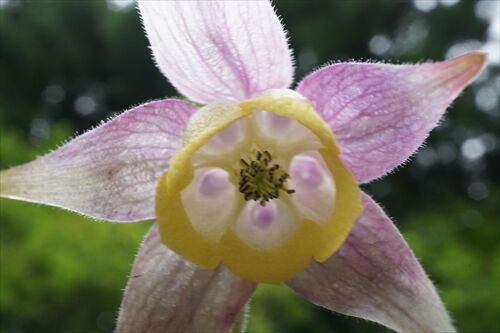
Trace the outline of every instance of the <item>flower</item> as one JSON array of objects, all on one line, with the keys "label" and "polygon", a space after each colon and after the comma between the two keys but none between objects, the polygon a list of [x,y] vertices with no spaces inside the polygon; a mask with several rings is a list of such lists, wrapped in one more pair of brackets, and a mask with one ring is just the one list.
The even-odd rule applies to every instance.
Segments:
[{"label": "flower", "polygon": [[292,58],[283,29],[269,2],[144,2],[138,4],[157,65],[182,95],[205,106],[199,109],[189,102],[170,98],[141,105],[78,137],[58,149],[27,164],[0,172],[0,196],[62,207],[97,219],[128,222],[157,218],[139,250],[125,293],[118,323],[118,332],[173,331],[227,331],[259,282],[284,282],[310,301],[334,311],[371,320],[398,331],[455,331],[434,287],[399,232],[379,206],[357,186],[387,174],[414,153],[454,99],[482,70],[486,55],[476,52],[445,62],[405,65],[366,63],[341,63],[325,66],[303,78],[294,91],[288,90],[293,78]]}]

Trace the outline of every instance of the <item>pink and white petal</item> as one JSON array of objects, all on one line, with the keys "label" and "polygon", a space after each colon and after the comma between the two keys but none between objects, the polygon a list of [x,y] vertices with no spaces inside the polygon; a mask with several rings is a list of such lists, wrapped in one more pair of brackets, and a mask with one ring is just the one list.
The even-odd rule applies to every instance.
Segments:
[{"label": "pink and white petal", "polygon": [[355,224],[350,235],[340,250],[324,263],[311,263],[306,269],[287,282],[287,285],[313,303],[337,312],[373,321],[399,332],[455,332],[453,325],[433,285],[403,238],[394,225],[379,206],[368,196],[364,193],[363,198],[364,211]]},{"label": "pink and white petal", "polygon": [[471,81],[481,72],[486,62],[486,54],[475,52],[448,61],[415,65],[398,65],[367,63],[350,63],[336,64],[322,68],[306,77],[298,86],[297,91],[309,98],[317,110],[331,127],[342,150],[341,158],[360,182],[367,182],[385,174],[405,161],[418,149],[430,132],[438,123],[448,106]]},{"label": "pink and white petal", "polygon": [[291,84],[293,77],[293,61],[284,30],[270,2],[266,1],[139,1],[139,7],[144,26],[157,64],[161,71],[182,94],[195,101],[205,103],[221,100],[240,100],[256,96],[271,88],[286,88]]},{"label": "pink and white petal", "polygon": [[191,104],[175,99],[165,99],[144,104],[128,111],[92,130],[72,140],[56,150],[31,162],[0,172],[0,197],[45,204],[62,208],[99,219],[129,222],[154,218],[154,198],[157,179],[168,168],[170,159],[177,150],[181,148],[183,135],[188,119],[196,110]]},{"label": "pink and white petal", "polygon": [[222,265],[213,270],[204,270],[178,256],[167,248],[161,242],[156,223],[146,237],[139,251],[123,298],[117,325],[117,333],[156,332],[227,332],[238,318],[240,313],[254,291],[256,287],[255,283],[241,280],[233,275]]}]

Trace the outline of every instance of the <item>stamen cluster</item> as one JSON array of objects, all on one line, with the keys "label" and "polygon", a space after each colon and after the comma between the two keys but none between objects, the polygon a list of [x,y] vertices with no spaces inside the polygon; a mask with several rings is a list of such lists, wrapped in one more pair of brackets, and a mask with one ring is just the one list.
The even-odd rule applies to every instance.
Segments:
[{"label": "stamen cluster", "polygon": [[240,178],[239,183],[239,191],[244,195],[244,199],[248,201],[250,200],[259,201],[260,205],[264,206],[267,201],[279,197],[281,190],[291,195],[295,190],[286,188],[285,183],[290,177],[284,170],[280,169],[279,164],[273,164],[271,154],[267,151],[256,151],[254,159],[245,160],[244,158],[240,159],[241,168],[239,174]]}]

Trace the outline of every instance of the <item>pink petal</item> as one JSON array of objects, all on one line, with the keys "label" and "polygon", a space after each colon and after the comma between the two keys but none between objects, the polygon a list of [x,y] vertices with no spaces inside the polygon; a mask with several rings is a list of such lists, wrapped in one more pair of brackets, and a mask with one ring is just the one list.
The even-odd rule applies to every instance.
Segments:
[{"label": "pink petal", "polygon": [[160,332],[227,332],[235,321],[256,287],[256,283],[244,281],[234,276],[225,267],[220,266],[214,270],[203,270],[181,258],[167,248],[161,243],[156,223],[146,237],[139,251],[126,288],[118,320],[117,333]]},{"label": "pink petal", "polygon": [[324,263],[313,263],[304,271],[300,273],[288,282],[289,286],[313,303],[341,313],[377,322],[389,328],[402,332],[455,332],[450,319],[432,283],[426,275],[413,253],[397,229],[379,206],[368,196],[364,193],[363,198],[364,211],[355,224],[347,240],[340,250]]},{"label": "pink petal", "polygon": [[29,163],[0,172],[1,187],[0,196],[20,200],[56,206],[97,218],[116,221],[134,221],[154,218],[154,198],[157,179],[168,167],[170,158],[182,145],[182,137],[189,117],[196,109],[187,103],[173,98],[149,103],[133,108],[110,121],[72,140],[58,149]]},{"label": "pink petal", "polygon": [[316,109],[331,127],[342,150],[342,159],[360,182],[367,182],[385,174],[402,163],[417,150],[429,133],[438,123],[446,109],[459,94],[480,72],[485,64],[486,55],[482,53],[471,53],[449,61],[416,65],[398,65],[363,63],[346,63],[327,66],[307,76],[299,85],[297,90],[312,101]]},{"label": "pink petal", "polygon": [[269,1],[141,1],[138,5],[157,65],[179,92],[195,101],[206,103],[223,99],[238,100],[253,97],[268,89],[288,87],[292,81],[293,71],[291,52],[288,47],[285,32]]}]

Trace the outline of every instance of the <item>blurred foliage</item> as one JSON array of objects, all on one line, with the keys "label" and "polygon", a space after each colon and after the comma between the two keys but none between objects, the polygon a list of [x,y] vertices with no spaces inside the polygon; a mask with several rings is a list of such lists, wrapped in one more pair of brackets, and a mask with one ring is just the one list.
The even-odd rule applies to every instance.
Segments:
[{"label": "blurred foliage", "polygon": [[[4,168],[28,161],[55,148],[75,131],[81,132],[113,114],[148,100],[177,94],[154,66],[136,10],[125,1],[36,1],[0,0],[0,167]],[[500,195],[500,111],[498,105],[500,78],[498,62],[493,61],[484,75],[456,101],[441,126],[432,133],[426,145],[409,164],[391,175],[364,187],[393,217],[438,288],[461,333],[499,332],[500,300],[500,228],[498,223]],[[96,222],[53,208],[1,199],[0,206],[0,332],[111,332],[134,253],[151,222],[120,225]],[[445,58],[470,49],[492,44],[492,25],[499,24],[496,1],[376,1],[282,1],[274,2],[287,28],[297,61],[297,81],[313,69],[327,62],[370,59],[400,63]],[[260,286],[252,302],[249,332],[388,332],[384,328],[368,322],[328,312],[311,305],[284,287]]]}]

